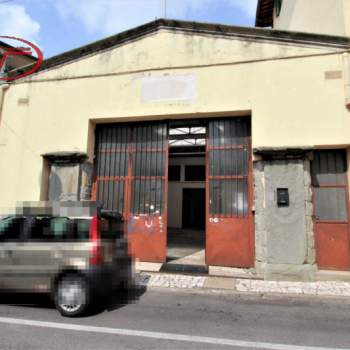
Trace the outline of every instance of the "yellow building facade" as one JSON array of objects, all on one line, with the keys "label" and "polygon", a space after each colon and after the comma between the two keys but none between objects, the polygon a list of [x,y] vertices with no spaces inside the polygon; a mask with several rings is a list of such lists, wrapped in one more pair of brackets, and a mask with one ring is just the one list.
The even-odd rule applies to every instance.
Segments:
[{"label": "yellow building facade", "polygon": [[[249,268],[265,278],[281,278],[316,279],[318,269],[328,268],[346,270],[350,267],[350,253],[344,245],[349,244],[348,232],[340,238],[344,256],[341,261],[323,261],[326,247],[318,254],[315,245],[316,227],[313,194],[319,189],[312,182],[312,162],[318,159],[321,165],[324,154],[313,154],[317,151],[338,149],[345,153],[350,145],[350,111],[347,105],[350,100],[350,39],[302,33],[276,32],[267,29],[247,28],[164,20],[154,22],[46,60],[41,70],[31,76],[0,86],[0,205],[4,213],[20,201],[48,200],[51,164],[46,155],[70,153],[87,154],[85,162],[93,167],[96,162],[96,145],[95,130],[97,125],[152,121],[165,122],[171,121],[202,120],[249,118],[251,125],[249,156],[251,160],[251,201],[249,207],[251,238],[249,251],[251,263],[216,263],[220,258],[206,264]],[[287,189],[289,204],[276,202],[278,194],[285,195]],[[207,226],[214,221],[221,216],[208,212]],[[347,227],[348,215],[342,216],[340,222]],[[94,177],[87,175],[87,180],[93,187]],[[340,247],[329,247],[329,254]],[[339,169],[339,177],[346,172]],[[349,198],[346,190],[346,206]]]}]

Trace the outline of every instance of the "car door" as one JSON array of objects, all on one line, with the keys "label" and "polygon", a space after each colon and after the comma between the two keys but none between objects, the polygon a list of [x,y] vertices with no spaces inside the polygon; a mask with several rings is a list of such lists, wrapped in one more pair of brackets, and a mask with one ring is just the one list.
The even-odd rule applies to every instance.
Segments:
[{"label": "car door", "polygon": [[20,289],[24,289],[34,291],[41,291],[45,292],[50,290],[52,277],[58,268],[56,259],[55,258],[55,238],[51,228],[51,223],[52,217],[48,216],[31,216],[27,218],[27,227],[23,241],[17,245],[13,253],[13,262],[18,272],[22,277],[18,287]]},{"label": "car door", "polygon": [[23,281],[25,284],[23,288],[41,292],[46,292],[50,290],[53,279],[64,267],[83,266],[89,258],[90,248],[88,239],[89,231],[89,221],[83,225],[86,220],[76,220],[66,217],[38,216],[32,216],[27,219],[28,224],[23,244],[17,246],[13,256],[13,260],[17,270],[24,276]]},{"label": "car door", "polygon": [[25,229],[26,221],[25,217],[10,216],[0,219],[0,289],[6,289],[17,290],[21,282],[20,282],[22,277],[15,267],[14,258],[15,253],[18,247],[22,242]]}]

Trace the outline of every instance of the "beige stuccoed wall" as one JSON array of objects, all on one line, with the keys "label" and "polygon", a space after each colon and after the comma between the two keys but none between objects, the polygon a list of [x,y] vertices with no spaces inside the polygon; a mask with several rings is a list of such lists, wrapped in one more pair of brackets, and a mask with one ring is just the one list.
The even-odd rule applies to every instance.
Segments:
[{"label": "beige stuccoed wall", "polygon": [[[162,31],[157,34],[105,53],[99,54],[32,76],[32,82],[17,82],[6,91],[1,119],[0,136],[0,194],[0,207],[8,206],[19,200],[39,200],[43,162],[41,154],[56,151],[80,151],[92,153],[93,135],[91,125],[96,122],[204,117],[226,115],[252,115],[252,137],[253,147],[281,147],[350,145],[350,112],[345,108],[344,80],[338,79],[325,80],[325,71],[339,71],[343,70],[342,55],[335,50],[323,47],[255,41],[246,41],[236,38],[207,37]],[[155,77],[167,80],[174,76],[181,81],[189,81],[192,91],[185,100],[173,100],[153,101],[142,98],[142,85]],[[101,74],[93,78],[87,78],[83,76]],[[304,57],[310,54],[321,56]],[[328,52],[337,53],[324,56]]]},{"label": "beige stuccoed wall", "polygon": [[283,0],[283,4],[281,12],[279,16],[274,15],[274,29],[305,32],[342,36],[350,36],[350,4],[349,0]]}]

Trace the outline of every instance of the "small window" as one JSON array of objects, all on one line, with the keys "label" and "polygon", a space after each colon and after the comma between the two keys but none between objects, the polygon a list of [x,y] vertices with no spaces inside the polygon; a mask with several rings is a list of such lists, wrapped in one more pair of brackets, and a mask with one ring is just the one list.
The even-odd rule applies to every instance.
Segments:
[{"label": "small window", "polygon": [[181,179],[181,166],[179,165],[169,165],[168,178],[169,181],[180,181]]},{"label": "small window", "polygon": [[185,168],[185,181],[205,181],[205,175],[206,169],[205,165],[186,165]]},{"label": "small window", "polygon": [[7,218],[3,218],[0,222],[0,241],[15,241],[20,239],[23,233],[23,232],[25,225],[25,220],[27,220],[23,217],[5,217]]}]

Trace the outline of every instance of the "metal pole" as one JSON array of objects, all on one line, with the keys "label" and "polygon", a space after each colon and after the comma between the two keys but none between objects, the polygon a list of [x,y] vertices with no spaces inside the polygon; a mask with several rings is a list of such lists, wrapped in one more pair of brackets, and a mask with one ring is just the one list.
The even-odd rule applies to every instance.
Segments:
[{"label": "metal pole", "polygon": [[168,17],[167,16],[167,0],[164,0],[164,18]]}]

